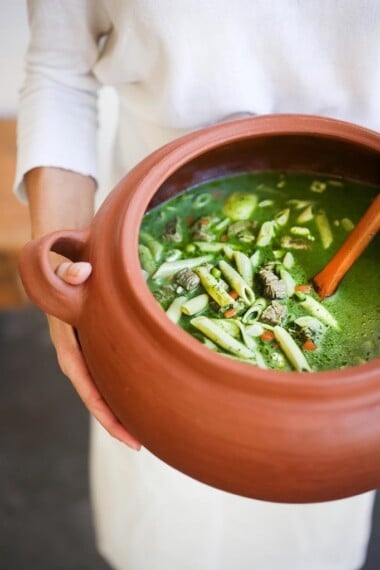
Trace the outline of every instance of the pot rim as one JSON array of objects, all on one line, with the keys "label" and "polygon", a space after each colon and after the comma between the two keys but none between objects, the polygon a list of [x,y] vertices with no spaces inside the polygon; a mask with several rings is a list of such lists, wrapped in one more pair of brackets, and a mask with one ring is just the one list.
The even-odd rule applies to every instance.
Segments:
[{"label": "pot rim", "polygon": [[[155,151],[135,167],[141,173],[125,207],[117,246],[123,270],[122,277],[125,281],[127,275],[134,275],[128,282],[128,289],[140,311],[144,311],[159,338],[166,337],[173,350],[173,358],[190,357],[194,368],[212,365],[217,383],[237,388],[277,393],[289,397],[309,397],[325,399],[337,391],[340,397],[354,393],[363,395],[364,401],[360,400],[363,405],[378,387],[378,380],[380,369],[380,357],[357,366],[310,373],[291,371],[279,371],[255,367],[252,374],[252,364],[242,362],[211,351],[169,319],[152,295],[143,278],[138,255],[138,238],[141,222],[151,199],[165,181],[180,168],[204,153],[233,142],[251,138],[263,138],[274,135],[312,135],[349,142],[366,147],[380,154],[380,134],[352,123],[314,115],[278,114],[251,117],[218,124],[195,131],[181,137]],[[132,242],[134,247],[126,248],[121,245]]]}]

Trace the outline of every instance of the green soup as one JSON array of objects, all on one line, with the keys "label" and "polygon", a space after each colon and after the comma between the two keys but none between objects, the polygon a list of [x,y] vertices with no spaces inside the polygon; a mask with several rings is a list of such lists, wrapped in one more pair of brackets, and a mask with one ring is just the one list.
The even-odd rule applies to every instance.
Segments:
[{"label": "green soup", "polygon": [[140,232],[139,256],[148,286],[170,319],[213,350],[258,366],[281,370],[315,371],[356,365],[380,356],[379,314],[380,240],[377,236],[344,278],[335,294],[322,302],[311,286],[311,279],[331,258],[378,193],[379,188],[345,180],[317,177],[309,174],[264,172],[243,174],[215,180],[192,188],[159,206],[145,215]]}]

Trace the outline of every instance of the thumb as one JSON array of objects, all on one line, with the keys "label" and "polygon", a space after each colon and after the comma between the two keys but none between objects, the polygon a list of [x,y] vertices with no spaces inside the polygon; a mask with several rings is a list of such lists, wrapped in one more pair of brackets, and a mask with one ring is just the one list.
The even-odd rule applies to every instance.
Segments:
[{"label": "thumb", "polygon": [[81,284],[87,280],[91,273],[92,267],[90,263],[86,262],[63,262],[57,266],[55,271],[57,275],[67,283],[73,285],[77,285]]}]

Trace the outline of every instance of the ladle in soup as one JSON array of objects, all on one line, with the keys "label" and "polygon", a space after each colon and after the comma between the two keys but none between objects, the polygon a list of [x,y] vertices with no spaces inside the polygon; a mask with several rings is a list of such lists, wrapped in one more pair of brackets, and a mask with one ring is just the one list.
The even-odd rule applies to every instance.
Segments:
[{"label": "ladle in soup", "polygon": [[378,194],[374,201],[359,221],[348,237],[333,257],[328,263],[312,280],[317,292],[322,299],[331,295],[334,293],[338,285],[346,273],[359,257],[364,250],[372,240],[380,229],[380,194]]}]

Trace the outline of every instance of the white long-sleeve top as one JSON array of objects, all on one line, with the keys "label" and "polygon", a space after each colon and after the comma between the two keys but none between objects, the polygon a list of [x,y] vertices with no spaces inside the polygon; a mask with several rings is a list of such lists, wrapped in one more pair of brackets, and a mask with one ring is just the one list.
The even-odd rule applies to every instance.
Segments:
[{"label": "white long-sleeve top", "polygon": [[18,144],[19,150],[16,183],[19,188],[25,171],[40,165],[54,165],[97,177],[96,150],[97,106],[96,95],[99,85],[111,85],[117,90],[121,104],[118,141],[114,157],[120,175],[149,151],[183,132],[222,120],[237,113],[260,114],[290,112],[319,114],[351,121],[380,131],[380,3],[376,0],[185,0],[29,0],[31,39],[27,57],[26,80],[21,95]]},{"label": "white long-sleeve top", "polygon": [[[31,40],[27,57],[26,78],[21,93],[18,141],[19,148],[16,187],[22,196],[24,173],[37,166],[56,166],[96,177],[97,89],[102,85],[112,85],[121,100],[118,130],[112,155],[113,181],[154,148],[187,131],[223,120],[238,113],[311,113],[340,118],[380,131],[380,2],[373,0],[29,0]],[[369,533],[373,493],[320,505],[278,505],[240,498],[211,488],[174,471],[144,450],[138,454],[118,444],[95,423],[93,427],[91,471],[94,513],[99,546],[108,561],[121,570],[355,570],[362,565]]]}]

